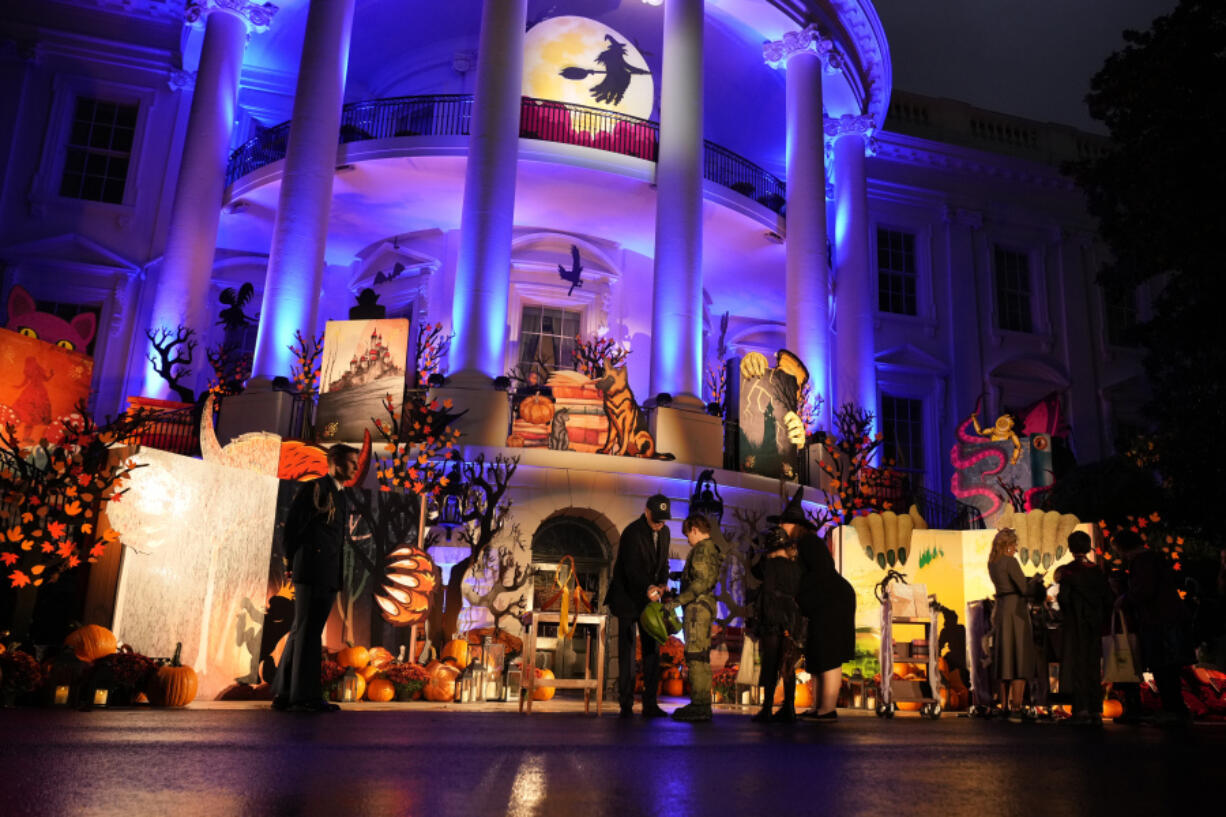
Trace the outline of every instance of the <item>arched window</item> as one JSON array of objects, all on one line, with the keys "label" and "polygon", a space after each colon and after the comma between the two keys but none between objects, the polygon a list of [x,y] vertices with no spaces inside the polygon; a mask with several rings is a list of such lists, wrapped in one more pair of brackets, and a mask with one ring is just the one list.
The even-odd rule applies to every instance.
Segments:
[{"label": "arched window", "polygon": [[[574,561],[580,585],[588,595],[593,605],[600,604],[601,579],[610,567],[606,536],[591,520],[570,516],[560,516],[545,520],[532,537],[532,564],[555,564],[568,554]],[[557,609],[557,603],[545,604],[558,593],[553,572],[539,572],[534,573],[534,609]]]}]

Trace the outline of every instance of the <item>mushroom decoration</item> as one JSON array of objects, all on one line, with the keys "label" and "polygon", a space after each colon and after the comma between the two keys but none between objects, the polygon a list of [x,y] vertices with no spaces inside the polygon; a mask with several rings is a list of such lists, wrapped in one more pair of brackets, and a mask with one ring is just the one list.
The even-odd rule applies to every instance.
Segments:
[{"label": "mushroom decoration", "polygon": [[406,626],[423,622],[428,615],[431,597],[435,588],[435,567],[429,555],[417,548],[403,547],[392,551],[386,558],[384,579],[374,597],[384,620],[398,626]]}]

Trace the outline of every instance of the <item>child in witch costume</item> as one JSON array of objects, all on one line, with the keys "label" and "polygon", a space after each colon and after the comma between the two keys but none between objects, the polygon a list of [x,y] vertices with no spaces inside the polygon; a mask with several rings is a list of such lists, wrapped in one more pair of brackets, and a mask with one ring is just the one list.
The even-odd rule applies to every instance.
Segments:
[{"label": "child in witch costume", "polygon": [[[763,704],[761,710],[751,718],[755,722],[793,723],[796,719],[794,704],[796,678],[795,670],[804,640],[805,621],[800,612],[796,597],[800,586],[803,569],[797,558],[798,553],[796,545],[781,528],[776,527],[768,534],[763,553],[751,567],[752,575],[761,582],[756,600],[753,624],[761,649],[761,669],[760,684],[763,689]],[[779,712],[772,714],[775,690],[781,675],[783,682],[783,701]]]},{"label": "child in witch costume", "polygon": [[712,674],[710,666],[711,626],[717,604],[713,594],[721,572],[723,557],[727,544],[721,532],[702,515],[692,514],[683,522],[683,531],[692,546],[681,575],[681,592],[675,601],[684,611],[685,658],[689,669],[691,689],[691,703],[676,710],[671,717],[676,720],[688,722],[711,721],[711,688]]}]

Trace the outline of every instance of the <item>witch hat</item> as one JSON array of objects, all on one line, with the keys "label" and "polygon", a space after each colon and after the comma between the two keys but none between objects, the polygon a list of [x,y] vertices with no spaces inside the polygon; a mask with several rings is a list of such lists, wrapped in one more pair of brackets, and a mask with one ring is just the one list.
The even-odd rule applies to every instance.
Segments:
[{"label": "witch hat", "polygon": [[789,523],[802,525],[811,529],[816,529],[804,512],[802,501],[804,487],[800,486],[780,514],[768,516],[765,521],[772,524],[784,524]]}]

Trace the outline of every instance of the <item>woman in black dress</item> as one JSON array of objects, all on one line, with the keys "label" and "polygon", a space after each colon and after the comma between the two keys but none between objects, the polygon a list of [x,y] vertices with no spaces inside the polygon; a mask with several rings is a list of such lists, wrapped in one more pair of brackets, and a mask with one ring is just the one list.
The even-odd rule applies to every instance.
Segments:
[{"label": "woman in black dress", "polygon": [[830,549],[817,535],[816,529],[805,515],[801,503],[803,488],[797,491],[781,516],[767,520],[776,521],[796,546],[802,574],[797,600],[801,612],[808,620],[804,652],[806,668],[817,680],[815,707],[801,716],[811,719],[832,720],[837,719],[836,704],[842,681],[842,665],[853,658],[855,641],[855,590],[837,571]]},{"label": "woman in black dress", "polygon": [[[799,655],[798,644],[802,642],[801,630],[803,623],[796,600],[802,569],[798,562],[795,544],[788,538],[768,542],[769,551],[756,560],[751,569],[752,575],[761,581],[755,606],[754,625],[760,646],[761,662],[760,684],[763,689],[763,705],[752,721],[791,723],[796,720],[794,700],[796,678],[795,665]],[[771,715],[776,685],[782,673],[784,697],[780,711]]]}]

